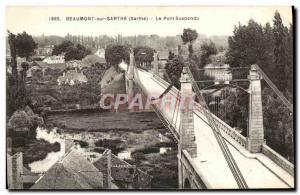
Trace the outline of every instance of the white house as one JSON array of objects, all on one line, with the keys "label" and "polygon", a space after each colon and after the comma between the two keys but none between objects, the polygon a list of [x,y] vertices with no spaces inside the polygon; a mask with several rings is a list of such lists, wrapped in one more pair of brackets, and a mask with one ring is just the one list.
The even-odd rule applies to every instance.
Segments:
[{"label": "white house", "polygon": [[69,70],[68,72],[64,72],[62,76],[58,77],[57,81],[58,85],[64,84],[73,85],[76,83],[83,83],[87,82],[87,79],[85,75],[81,72],[77,72],[76,70]]},{"label": "white house", "polygon": [[212,64],[208,64],[204,67],[205,71],[205,74],[209,76],[215,78],[213,79],[218,80],[214,83],[219,83],[219,81],[225,81],[225,83],[229,83],[230,80],[232,80],[232,74],[230,70],[229,71],[230,66],[228,64],[216,65]]},{"label": "white house", "polygon": [[103,49],[98,49],[95,53],[95,55],[99,56],[101,58],[105,58],[105,49],[101,48]]},{"label": "white house", "polygon": [[63,55],[54,56],[56,55],[52,56],[50,56],[44,59],[43,62],[50,64],[54,64],[65,63],[65,59]]}]

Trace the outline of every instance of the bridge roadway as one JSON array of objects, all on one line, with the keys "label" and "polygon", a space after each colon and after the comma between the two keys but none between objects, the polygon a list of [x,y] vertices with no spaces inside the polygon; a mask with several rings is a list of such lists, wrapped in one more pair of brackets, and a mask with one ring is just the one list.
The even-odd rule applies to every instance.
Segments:
[{"label": "bridge roadway", "polygon": [[[199,176],[203,179],[208,188],[215,189],[231,189],[238,188],[237,184],[221,151],[206,118],[199,109],[194,109],[194,126],[197,149],[197,157],[192,159],[191,163]],[[250,189],[261,188],[294,188],[294,177],[275,163],[262,153],[258,153],[254,154],[247,151],[245,147],[242,146],[233,139],[224,133],[224,137],[226,138],[226,142]],[[134,78],[139,78],[147,94],[154,94],[159,95],[168,87],[168,83],[149,72],[140,69],[136,69]],[[180,112],[178,112],[179,102],[176,107],[173,104],[173,109],[164,109],[158,108],[166,120],[178,131],[180,123]],[[177,97],[178,91],[174,86],[173,89],[166,95],[169,95]],[[122,63],[118,66],[125,71],[127,70],[127,64]],[[196,107],[200,108],[199,103]]]}]

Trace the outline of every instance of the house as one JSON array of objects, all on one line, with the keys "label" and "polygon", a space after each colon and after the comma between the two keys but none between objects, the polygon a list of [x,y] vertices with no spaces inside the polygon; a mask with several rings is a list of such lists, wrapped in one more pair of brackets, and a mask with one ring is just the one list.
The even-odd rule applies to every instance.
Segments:
[{"label": "house", "polygon": [[59,56],[53,55],[55,56],[50,56],[45,58],[43,61],[44,62],[50,64],[54,64],[65,63],[65,60],[64,55],[57,55]]},{"label": "house", "polygon": [[57,190],[70,189],[74,190],[79,189],[103,189],[103,175],[92,163],[88,161],[80,151],[72,149],[68,152],[45,173],[30,189],[53,190]]},{"label": "house", "polygon": [[79,60],[71,60],[73,61],[68,61],[66,64],[68,68],[76,68],[80,70],[86,65],[81,61]]},{"label": "house", "polygon": [[42,73],[42,68],[39,66],[31,66],[27,71],[27,78],[31,78],[34,72],[41,71]]},{"label": "house", "polygon": [[101,65],[106,65],[106,61],[104,56],[101,57],[97,55],[91,55],[93,54],[89,55],[88,55],[82,59],[83,64],[86,66],[91,66],[97,63]]},{"label": "house", "polygon": [[49,56],[51,55],[54,48],[54,45],[47,45],[43,47],[40,47],[35,50],[36,56]]},{"label": "house", "polygon": [[95,55],[99,56],[101,58],[105,58],[105,49],[103,48],[99,49],[95,52]]},{"label": "house", "polygon": [[39,178],[39,174],[35,173],[33,173],[25,167],[23,165],[23,154],[22,152],[18,152],[14,154],[12,154],[11,150],[11,146],[7,146],[7,171],[7,175],[8,189],[27,189],[31,187],[38,179]]},{"label": "house", "polygon": [[168,61],[169,51],[163,50],[165,51],[162,51],[158,52],[158,57],[159,69],[164,69],[165,67],[165,65]]},{"label": "house", "polygon": [[105,150],[101,157],[93,163],[96,168],[103,173],[103,184],[105,189],[109,186],[108,182],[110,182],[109,178],[108,180],[108,175],[111,174],[111,178],[111,182],[118,186],[121,189],[145,189],[149,188],[151,180],[152,180],[152,176],[151,176],[139,169],[123,160],[119,159],[118,157],[111,153],[109,149]]},{"label": "house", "polygon": [[42,70],[43,71],[44,71],[49,68],[50,69],[54,70],[57,69],[62,71],[66,69],[67,67],[68,66],[64,63],[49,64],[45,62],[41,61],[35,61],[32,63],[32,67],[35,66],[37,66],[41,68]]},{"label": "house", "polygon": [[230,66],[227,64],[217,64],[219,65],[212,64],[208,64],[204,67],[205,71],[205,74],[211,77],[216,80],[215,83],[215,84],[219,84],[222,80],[223,81],[226,83],[224,84],[228,84],[231,79],[232,81],[232,74],[230,70],[229,71]]},{"label": "house", "polygon": [[63,72],[63,75],[58,77],[57,81],[58,85],[64,84],[73,85],[76,83],[83,83],[87,82],[87,78],[86,77],[82,72],[78,72],[75,70],[70,70],[66,72]]}]

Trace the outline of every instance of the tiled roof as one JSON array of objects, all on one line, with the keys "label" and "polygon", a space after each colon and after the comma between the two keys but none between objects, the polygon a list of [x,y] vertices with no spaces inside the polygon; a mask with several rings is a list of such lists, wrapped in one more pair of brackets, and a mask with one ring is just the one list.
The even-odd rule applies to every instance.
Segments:
[{"label": "tiled roof", "polygon": [[[115,154],[111,154],[111,171],[112,177],[117,183],[121,182],[130,183],[137,181],[137,185],[141,188],[146,188],[147,186],[151,181],[153,177],[149,175],[141,170],[136,168],[136,166],[130,164],[114,155]],[[94,163],[95,167],[99,169],[99,170],[103,172],[107,170],[107,154],[104,152],[102,157],[96,161]]]},{"label": "tiled roof", "polygon": [[63,70],[67,68],[67,65],[64,63],[48,64],[42,61],[34,61],[33,66],[36,65],[37,65],[44,69],[49,68],[54,69],[58,69]]},{"label": "tiled roof", "polygon": [[77,150],[73,150],[64,157],[50,168],[45,175],[40,178],[37,182],[31,189],[99,189],[103,188],[103,176],[101,172],[94,166],[82,155]]},{"label": "tiled roof", "polygon": [[97,55],[87,55],[86,57],[82,59],[82,62],[86,65],[90,66],[97,63],[101,64],[105,64],[106,62],[105,58],[102,58]]},{"label": "tiled roof", "polygon": [[81,72],[76,72],[75,70],[71,70],[67,72],[64,76],[60,76],[58,79],[59,82],[68,82],[66,81],[70,82],[72,79],[75,83],[75,81],[83,82],[87,82],[87,79],[85,75]]}]

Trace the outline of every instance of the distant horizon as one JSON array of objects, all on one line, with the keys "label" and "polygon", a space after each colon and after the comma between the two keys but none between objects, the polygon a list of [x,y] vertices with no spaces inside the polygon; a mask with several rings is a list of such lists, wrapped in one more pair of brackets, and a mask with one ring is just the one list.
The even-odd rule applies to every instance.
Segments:
[{"label": "distant horizon", "polygon": [[[82,36],[86,37],[90,36],[95,37],[104,36],[111,37],[115,37],[119,35],[120,35],[124,37],[142,36],[149,36],[156,35],[162,38],[171,37],[181,36],[182,34],[179,33],[178,35],[164,35],[164,36],[156,34],[145,34],[127,35],[118,34],[116,35],[101,34],[97,35],[91,35],[73,34],[68,33],[64,35],[50,34],[49,35],[43,34],[36,35],[30,34],[31,35],[34,37],[49,36],[56,36],[64,38],[65,37],[69,34],[71,36]],[[206,36],[207,38],[216,36],[217,37],[223,37],[221,36],[227,37],[232,35],[209,35],[201,33],[198,33],[198,35],[202,36]],[[24,31],[20,32],[18,32],[15,34],[22,33],[24,32]],[[26,30],[25,32],[28,33],[29,34]],[[7,30],[9,30],[8,28]]]}]

